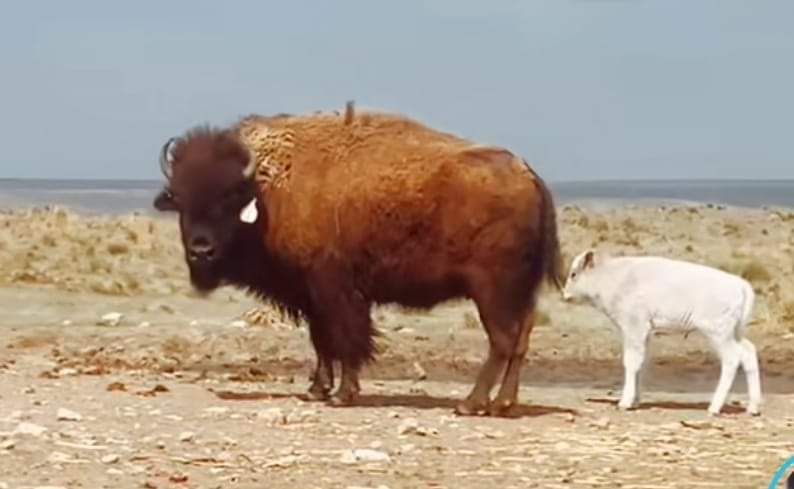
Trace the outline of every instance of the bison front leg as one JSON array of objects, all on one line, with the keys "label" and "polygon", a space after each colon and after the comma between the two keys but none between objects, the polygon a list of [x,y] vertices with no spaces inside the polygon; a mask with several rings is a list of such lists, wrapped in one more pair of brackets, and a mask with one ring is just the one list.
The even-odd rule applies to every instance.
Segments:
[{"label": "bison front leg", "polygon": [[360,392],[360,385],[358,377],[359,373],[359,369],[349,363],[343,362],[341,379],[339,388],[330,399],[329,404],[336,406],[346,406],[354,404],[357,399]]},{"label": "bison front leg", "polygon": [[341,381],[338,390],[331,396],[330,404],[339,406],[355,404],[360,391],[359,372],[364,363],[372,359],[375,353],[374,330],[370,315],[371,304],[353,285],[348,274],[336,267],[326,266],[314,271],[310,281],[312,300],[312,331],[316,349],[328,360],[339,360],[342,365]]}]

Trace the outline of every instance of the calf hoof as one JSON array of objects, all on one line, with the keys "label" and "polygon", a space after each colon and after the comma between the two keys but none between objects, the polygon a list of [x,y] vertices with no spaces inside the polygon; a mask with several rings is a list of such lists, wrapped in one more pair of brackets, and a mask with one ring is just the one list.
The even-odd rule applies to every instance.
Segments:
[{"label": "calf hoof", "polygon": [[455,409],[455,414],[462,416],[474,416],[486,414],[489,408],[489,402],[486,400],[467,399],[458,403]]},{"label": "calf hoof", "polygon": [[630,411],[635,410],[639,407],[639,403],[635,401],[636,402],[630,402],[620,401],[617,406],[618,410],[623,411]]},{"label": "calf hoof", "polygon": [[760,409],[757,407],[753,407],[751,406],[747,408],[747,414],[752,417],[757,417],[761,415]]},{"label": "calf hoof", "polygon": [[506,400],[496,400],[490,404],[488,412],[490,416],[495,417],[516,417],[516,405],[514,401],[504,399]]}]

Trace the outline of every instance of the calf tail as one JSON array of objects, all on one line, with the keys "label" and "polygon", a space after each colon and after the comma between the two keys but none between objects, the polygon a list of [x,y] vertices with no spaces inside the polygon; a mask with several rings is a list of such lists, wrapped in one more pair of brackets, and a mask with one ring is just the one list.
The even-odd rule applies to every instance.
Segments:
[{"label": "calf tail", "polygon": [[736,325],[736,328],[734,332],[737,341],[741,341],[745,336],[749,325],[752,319],[755,297],[755,293],[752,287],[749,283],[745,282],[743,289],[743,299],[741,315]]}]

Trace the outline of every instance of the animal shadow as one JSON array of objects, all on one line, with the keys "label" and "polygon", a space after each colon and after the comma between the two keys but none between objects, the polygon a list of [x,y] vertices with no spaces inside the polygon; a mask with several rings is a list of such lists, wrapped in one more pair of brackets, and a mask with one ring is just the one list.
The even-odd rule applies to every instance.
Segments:
[{"label": "animal shadow", "polygon": [[[345,409],[365,407],[402,407],[418,409],[444,409],[453,410],[460,400],[451,398],[422,395],[389,395],[369,394],[360,396],[354,406],[340,407],[340,409]],[[264,400],[293,399],[305,401],[309,401],[307,394],[295,394],[263,391],[251,392],[217,391],[209,390],[220,399],[224,400],[247,401]],[[560,407],[528,404],[518,404],[502,417],[511,418],[536,417],[557,414],[570,414],[575,416],[579,413],[573,409]],[[317,402],[321,404],[326,405],[325,403]]]},{"label": "animal shadow", "polygon": [[[704,402],[687,402],[665,401],[659,401],[655,402],[642,402],[635,410],[663,409],[666,410],[700,410],[705,411],[708,407],[708,403]],[[726,404],[722,409],[723,414],[743,414],[745,410],[739,406]],[[617,406],[619,400],[615,399],[595,398],[587,398],[586,402],[609,404]]]}]

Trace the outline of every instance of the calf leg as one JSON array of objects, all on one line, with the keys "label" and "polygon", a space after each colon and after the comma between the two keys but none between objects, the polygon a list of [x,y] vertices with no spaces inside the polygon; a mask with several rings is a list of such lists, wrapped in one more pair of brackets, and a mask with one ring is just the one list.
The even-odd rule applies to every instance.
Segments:
[{"label": "calf leg", "polygon": [[736,372],[741,362],[743,349],[737,341],[732,337],[717,341],[715,345],[721,361],[721,372],[718,384],[712,398],[708,411],[710,415],[715,416],[719,414],[726,400],[735,378]]},{"label": "calf leg", "polygon": [[740,362],[744,371],[748,388],[748,394],[749,400],[747,408],[747,412],[752,415],[759,415],[762,398],[759,364],[755,347],[747,338],[743,338],[739,343],[741,350]]},{"label": "calf leg", "polygon": [[633,329],[623,328],[624,342],[623,348],[624,382],[622,395],[618,405],[619,408],[625,410],[636,408],[639,404],[639,400],[640,396],[639,391],[640,375],[645,363],[649,329],[647,326]]},{"label": "calf leg", "polygon": [[502,383],[499,392],[491,405],[490,414],[496,416],[508,416],[511,409],[517,402],[520,379],[520,370],[529,348],[529,338],[534,325],[534,310],[526,316],[522,324],[517,344],[508,363]]}]

